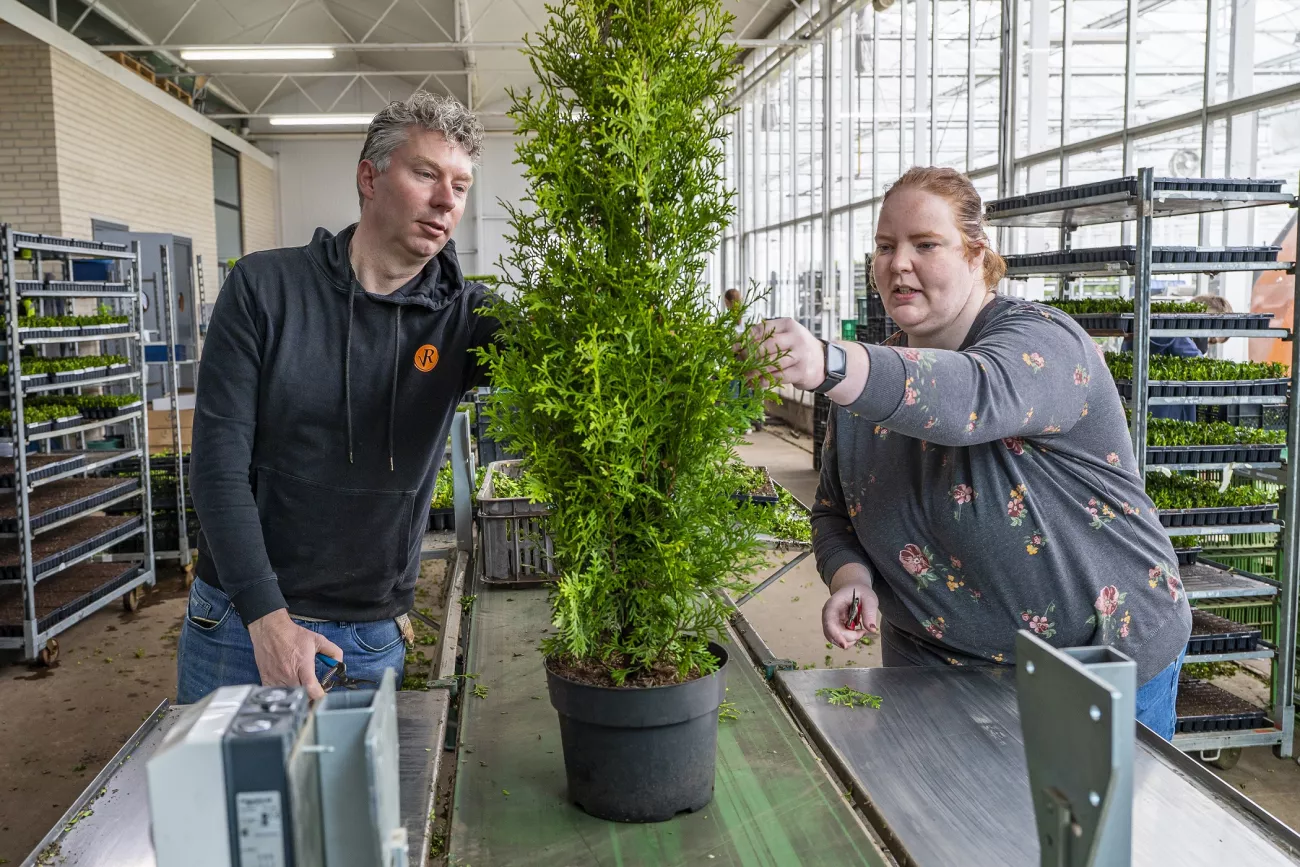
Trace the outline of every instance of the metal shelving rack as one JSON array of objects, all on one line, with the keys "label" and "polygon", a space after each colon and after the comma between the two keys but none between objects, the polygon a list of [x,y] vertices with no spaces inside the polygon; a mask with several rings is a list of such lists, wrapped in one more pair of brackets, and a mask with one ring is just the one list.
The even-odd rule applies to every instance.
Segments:
[{"label": "metal shelving rack", "polygon": [[[1275,337],[1293,342],[1289,396],[1152,397],[1149,393],[1151,275],[1156,274],[1212,274],[1233,271],[1295,271],[1295,263],[1236,261],[1153,263],[1152,231],[1154,218],[1277,205],[1300,208],[1300,198],[1282,192],[1250,191],[1251,182],[1223,182],[1224,190],[1204,189],[1214,184],[1187,181],[1176,185],[1202,189],[1172,189],[1170,181],[1157,183],[1153,168],[1139,169],[1135,184],[1126,180],[1089,186],[1095,189],[1111,186],[1111,191],[1088,195],[1078,188],[1046,192],[988,203],[988,222],[997,227],[1058,228],[1063,252],[1069,252],[1072,232],[1080,226],[1131,221],[1135,223],[1136,251],[1135,260],[1009,267],[1008,277],[1059,277],[1063,296],[1072,279],[1091,276],[1126,276],[1133,279],[1133,357],[1131,434],[1139,473],[1147,473],[1147,409],[1154,405],[1287,404],[1287,462],[1252,468],[1284,486],[1280,521],[1262,524],[1167,528],[1169,536],[1277,533],[1281,558],[1277,580],[1231,569],[1207,559],[1180,570],[1188,600],[1253,598],[1278,601],[1277,643],[1256,651],[1189,656],[1185,663],[1266,659],[1273,661],[1271,728],[1175,735],[1174,744],[1184,751],[1200,751],[1209,759],[1220,751],[1250,746],[1272,746],[1279,757],[1292,756],[1295,719],[1294,708],[1298,570],[1296,557],[1300,542],[1300,488],[1294,456],[1300,453],[1300,399],[1295,399],[1300,363],[1300,306],[1290,329],[1247,330],[1220,328],[1160,329],[1159,336],[1218,337]],[[1225,464],[1160,465],[1169,470],[1224,470]]]},{"label": "metal shelving rack", "polygon": [[[139,272],[139,247],[46,236],[22,232],[0,224],[0,284],[6,333],[8,403],[10,408],[18,532],[0,536],[17,539],[21,578],[0,580],[0,586],[21,585],[23,600],[23,636],[0,636],[0,648],[20,649],[26,658],[52,663],[58,654],[57,634],[120,598],[132,609],[138,602],[140,587],[157,582],[153,565],[151,507],[144,365],[144,335]],[[116,335],[32,339],[19,336],[18,316],[25,298],[92,299],[126,300],[134,330]],[[131,372],[72,382],[22,384],[20,348],[38,344],[79,343],[92,340],[121,340],[128,344]],[[135,556],[138,566],[124,581],[121,575],[82,598],[99,597],[44,626],[37,613],[36,596],[41,581],[57,576],[66,568],[101,557],[104,551],[143,532],[145,553]],[[117,416],[29,434],[23,414],[25,396],[47,392],[133,382],[141,401],[140,408]],[[104,469],[137,458],[142,468],[140,489],[33,529],[30,495],[41,486]],[[143,499],[143,518],[139,525],[104,543],[95,545],[38,576],[33,567],[33,543],[38,534],[69,524],[136,496]],[[28,448],[48,451],[53,441],[75,436],[86,463],[63,472],[33,479]],[[127,426],[127,448],[109,454],[86,450],[85,432],[120,425]],[[114,260],[120,282],[74,281],[73,261],[82,258]],[[66,272],[60,289],[44,277],[45,266],[53,264]],[[20,261],[31,266],[36,279],[19,280],[17,266]]]}]

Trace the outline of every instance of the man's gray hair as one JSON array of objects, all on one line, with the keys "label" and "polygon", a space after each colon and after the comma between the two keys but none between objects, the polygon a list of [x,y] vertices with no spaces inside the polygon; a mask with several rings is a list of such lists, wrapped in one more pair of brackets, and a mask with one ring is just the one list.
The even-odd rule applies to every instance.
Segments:
[{"label": "man's gray hair", "polygon": [[[391,102],[374,117],[369,126],[360,161],[370,160],[381,173],[388,169],[393,152],[407,141],[407,130],[411,127],[419,127],[431,132],[441,132],[448,142],[463,148],[476,168],[480,162],[484,133],[482,124],[469,110],[453,97],[438,95],[420,89],[404,100]],[[364,200],[358,183],[358,195],[363,206]]]}]

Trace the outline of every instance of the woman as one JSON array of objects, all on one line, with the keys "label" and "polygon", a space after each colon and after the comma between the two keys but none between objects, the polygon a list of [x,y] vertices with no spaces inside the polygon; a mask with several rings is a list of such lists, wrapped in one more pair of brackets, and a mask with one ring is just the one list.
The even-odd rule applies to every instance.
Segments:
[{"label": "woman", "polygon": [[[914,168],[887,191],[878,222],[872,276],[887,313],[903,330],[887,345],[837,344],[829,349],[793,320],[770,320],[763,348],[784,383],[826,393],[834,401],[812,521],[815,558],[832,595],[822,610],[825,638],[844,648],[878,627],[882,615],[884,665],[1013,664],[1016,631],[1027,628],[1056,646],[1111,645],[1137,661],[1137,719],[1168,740],[1173,734],[1178,673],[1190,632],[1190,610],[1178,575],[1176,556],[1138,477],[1120,398],[1099,349],[1073,320],[1046,307],[993,293],[1006,265],[988,244],[978,195],[968,179],[951,169]],[[854,593],[863,601],[863,630],[845,626]]]}]

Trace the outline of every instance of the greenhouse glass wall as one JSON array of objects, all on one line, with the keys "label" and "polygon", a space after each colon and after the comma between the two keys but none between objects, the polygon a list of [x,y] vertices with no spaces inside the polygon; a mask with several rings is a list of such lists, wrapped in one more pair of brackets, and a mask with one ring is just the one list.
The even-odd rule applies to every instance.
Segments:
[{"label": "greenhouse glass wall", "polygon": [[[759,296],[754,315],[796,317],[821,336],[836,337],[867,290],[865,260],[872,248],[876,210],[890,183],[912,165],[947,165],[968,173],[986,199],[1133,174],[1152,166],[1158,176],[1285,178],[1294,192],[1300,169],[1300,0],[908,0],[834,3],[806,1],[793,8],[772,37],[808,43],[750,50],[737,80],[725,175],[736,196],[737,214],[709,265],[709,279],[718,292],[734,287]],[[1189,245],[1270,244],[1294,229],[1288,207],[1157,221],[1154,243]],[[1174,278],[1156,284],[1156,292],[1223,294],[1237,311],[1249,309],[1252,277],[1233,273],[1219,278]],[[994,245],[1006,253],[1060,248],[1058,231],[1021,229],[1000,231]],[[1131,225],[1082,228],[1073,237],[1075,247],[1130,242]],[[1001,291],[1035,299],[1057,288],[1040,280],[1002,285]],[[1119,280],[1097,291],[1125,291]]]}]

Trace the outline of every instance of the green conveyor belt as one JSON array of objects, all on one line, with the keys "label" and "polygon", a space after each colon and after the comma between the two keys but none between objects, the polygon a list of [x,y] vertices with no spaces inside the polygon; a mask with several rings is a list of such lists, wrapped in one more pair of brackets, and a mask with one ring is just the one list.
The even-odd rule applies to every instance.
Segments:
[{"label": "green conveyor belt", "polygon": [[[549,702],[538,644],[550,624],[545,589],[480,591],[471,610],[472,623],[465,671],[479,676],[466,682],[448,863],[465,867],[604,865],[662,867],[689,865],[792,867],[799,865],[882,865],[886,863],[842,793],[824,771],[742,649],[732,643],[727,699],[734,703],[740,719],[720,723],[715,798],[706,809],[662,823],[635,826],[593,819],[567,800],[557,718]],[[487,688],[486,699],[470,695],[474,684]]]}]

